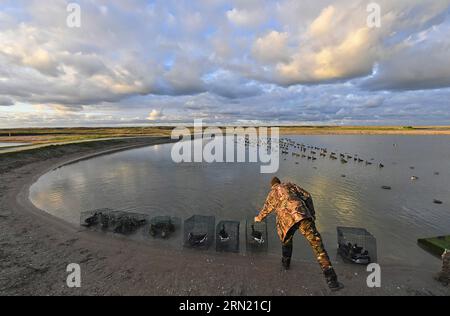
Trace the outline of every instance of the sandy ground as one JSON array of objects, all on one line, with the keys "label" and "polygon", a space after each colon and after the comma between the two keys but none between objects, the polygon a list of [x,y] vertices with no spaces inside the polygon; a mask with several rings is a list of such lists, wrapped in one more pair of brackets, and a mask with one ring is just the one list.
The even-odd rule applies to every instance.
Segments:
[{"label": "sandy ground", "polygon": [[[0,295],[202,295],[406,295],[450,295],[450,289],[433,280],[434,271],[424,271],[417,267],[395,266],[382,266],[382,288],[370,290],[366,285],[367,272],[362,268],[336,263],[336,269],[346,288],[338,293],[331,293],[327,289],[319,268],[315,263],[294,262],[291,271],[281,271],[279,259],[266,256],[245,256],[237,254],[215,254],[186,250],[182,251],[155,249],[146,244],[115,236],[108,236],[75,227],[36,209],[29,200],[28,195],[30,186],[39,176],[64,163],[110,150],[122,150],[131,146],[140,146],[168,142],[166,138],[144,138],[50,147],[33,151],[0,156]],[[66,268],[69,263],[81,264],[82,276],[82,286],[78,289],[69,289],[66,284],[67,273]]]}]

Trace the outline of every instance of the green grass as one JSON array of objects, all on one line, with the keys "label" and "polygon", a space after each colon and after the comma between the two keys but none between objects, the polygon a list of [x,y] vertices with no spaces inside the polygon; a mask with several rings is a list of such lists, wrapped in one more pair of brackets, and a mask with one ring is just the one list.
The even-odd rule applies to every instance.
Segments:
[{"label": "green grass", "polygon": [[420,245],[433,254],[437,256],[441,256],[444,252],[446,249],[450,249],[450,236],[438,236],[440,237],[429,238],[419,239],[418,241],[419,245]]}]

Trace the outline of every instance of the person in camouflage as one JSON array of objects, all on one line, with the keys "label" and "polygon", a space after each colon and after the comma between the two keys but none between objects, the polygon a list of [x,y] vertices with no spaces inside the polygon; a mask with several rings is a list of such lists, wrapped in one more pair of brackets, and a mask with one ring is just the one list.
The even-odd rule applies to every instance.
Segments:
[{"label": "person in camouflage", "polygon": [[296,231],[299,231],[309,242],[320,265],[331,290],[339,290],[344,286],[338,282],[337,276],[326,251],[323,244],[322,238],[315,225],[316,216],[313,201],[311,195],[306,191],[295,184],[291,183],[283,183],[276,177],[271,180],[272,187],[262,210],[259,215],[255,218],[255,222],[261,222],[269,215],[274,212],[276,213],[278,234],[282,242],[282,264],[285,269],[289,269],[293,250],[293,238]]}]

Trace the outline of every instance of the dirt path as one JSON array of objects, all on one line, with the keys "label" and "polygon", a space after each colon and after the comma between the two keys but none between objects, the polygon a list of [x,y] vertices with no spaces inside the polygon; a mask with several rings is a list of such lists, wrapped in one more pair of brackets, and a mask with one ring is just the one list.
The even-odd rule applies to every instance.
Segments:
[{"label": "dirt path", "polygon": [[[167,142],[168,138],[146,138],[140,139],[117,140],[52,147],[9,155],[0,155],[0,295],[293,295],[329,295],[318,266],[310,263],[294,262],[291,272],[282,272],[278,258],[269,257],[257,257],[155,249],[145,244],[118,237],[106,236],[74,227],[35,208],[28,199],[28,188],[41,175],[61,164],[101,152],[122,150],[131,146],[142,146]],[[370,290],[366,285],[367,274],[364,269],[337,264],[336,269],[346,288],[335,295],[450,295],[450,290],[432,279],[434,271],[423,271],[415,267],[382,266],[382,288]],[[72,290],[66,286],[66,266],[71,263],[79,263],[82,270],[82,288]]]}]

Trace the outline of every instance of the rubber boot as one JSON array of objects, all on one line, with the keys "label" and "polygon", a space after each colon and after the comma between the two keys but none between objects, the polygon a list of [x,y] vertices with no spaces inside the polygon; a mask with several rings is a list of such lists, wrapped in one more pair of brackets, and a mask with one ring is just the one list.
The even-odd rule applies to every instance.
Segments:
[{"label": "rubber boot", "polygon": [[282,265],[285,270],[289,270],[290,268],[291,258],[287,257],[282,257]]},{"label": "rubber boot", "polygon": [[324,275],[326,279],[327,284],[331,291],[338,291],[344,288],[343,283],[342,285],[339,281],[338,283],[338,278],[336,274],[334,269],[331,267],[324,271]]}]

